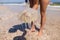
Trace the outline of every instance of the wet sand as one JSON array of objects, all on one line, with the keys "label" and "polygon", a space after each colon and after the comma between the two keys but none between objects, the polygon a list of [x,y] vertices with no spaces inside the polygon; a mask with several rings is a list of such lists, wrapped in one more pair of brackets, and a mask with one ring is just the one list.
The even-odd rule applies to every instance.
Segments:
[{"label": "wet sand", "polygon": [[[19,20],[17,15],[23,10],[24,10],[25,6],[13,5],[8,6],[6,5],[7,6],[0,5],[0,40],[60,40],[60,7],[49,7],[48,5],[47,12],[47,16],[46,14],[47,17],[46,22],[46,26],[44,28],[44,32],[42,36],[40,37],[37,36],[37,32],[39,31],[36,31],[32,33],[28,34],[30,33],[28,33],[29,29],[25,27],[23,29],[21,25],[24,25],[24,23],[23,23]],[[39,9],[38,10],[39,12]]]}]

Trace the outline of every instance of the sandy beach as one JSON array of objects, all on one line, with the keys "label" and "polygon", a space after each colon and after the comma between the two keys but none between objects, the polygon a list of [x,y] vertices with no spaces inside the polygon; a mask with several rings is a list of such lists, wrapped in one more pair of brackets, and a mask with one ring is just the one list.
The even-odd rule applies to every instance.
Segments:
[{"label": "sandy beach", "polygon": [[[23,6],[19,5],[0,5],[0,40],[60,40],[60,7],[52,7],[48,6],[47,11],[46,17],[47,17],[46,21],[46,25],[45,26],[43,35],[40,37],[37,36],[37,31],[38,33],[37,29],[35,32],[28,34],[29,28],[25,28],[25,26],[24,26],[25,24],[20,21],[17,15],[23,10],[24,10],[26,6],[24,4]],[[21,26],[22,24],[24,27]],[[39,13],[39,8],[38,11]],[[28,26],[28,25],[27,24],[27,26]],[[39,28],[39,27],[38,26],[38,28]]]}]

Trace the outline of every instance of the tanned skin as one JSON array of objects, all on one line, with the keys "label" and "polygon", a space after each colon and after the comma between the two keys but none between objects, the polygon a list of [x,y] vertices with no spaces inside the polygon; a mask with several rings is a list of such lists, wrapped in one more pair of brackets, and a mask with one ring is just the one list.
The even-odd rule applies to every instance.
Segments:
[{"label": "tanned skin", "polygon": [[[46,9],[48,5],[49,1],[50,0],[29,0],[30,4],[30,7],[36,10],[38,9],[38,4],[40,4],[40,11],[41,19],[41,23],[40,26],[41,24],[40,29],[38,32],[38,36],[41,36],[43,33],[43,29],[46,22]],[[31,23],[32,29],[31,27],[31,32],[34,31],[35,31],[35,26],[33,20]]]}]

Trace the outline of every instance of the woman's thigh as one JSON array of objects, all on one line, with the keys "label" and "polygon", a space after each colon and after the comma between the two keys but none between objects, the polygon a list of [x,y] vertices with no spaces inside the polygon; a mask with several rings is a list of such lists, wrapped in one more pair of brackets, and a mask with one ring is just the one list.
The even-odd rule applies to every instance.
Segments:
[{"label": "woman's thigh", "polygon": [[46,9],[49,3],[49,0],[39,0],[40,4],[40,9],[41,11],[46,12]]},{"label": "woman's thigh", "polygon": [[38,0],[29,0],[30,4],[31,9],[35,4],[38,4]]}]

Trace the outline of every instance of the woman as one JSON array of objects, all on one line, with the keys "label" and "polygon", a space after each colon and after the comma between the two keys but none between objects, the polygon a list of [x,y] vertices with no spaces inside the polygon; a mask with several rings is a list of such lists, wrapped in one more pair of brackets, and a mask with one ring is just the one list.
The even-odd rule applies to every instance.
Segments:
[{"label": "woman", "polygon": [[[38,36],[41,36],[43,32],[42,33],[46,20],[46,9],[49,2],[49,0],[29,0],[30,4],[30,7],[36,10],[38,9],[38,5],[40,2],[40,8],[41,20],[41,25],[40,29],[38,33]],[[35,29],[34,22],[33,21],[31,22],[32,26],[31,31],[34,31]]]}]

